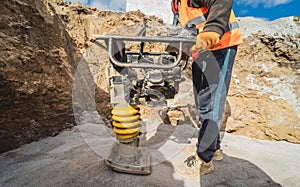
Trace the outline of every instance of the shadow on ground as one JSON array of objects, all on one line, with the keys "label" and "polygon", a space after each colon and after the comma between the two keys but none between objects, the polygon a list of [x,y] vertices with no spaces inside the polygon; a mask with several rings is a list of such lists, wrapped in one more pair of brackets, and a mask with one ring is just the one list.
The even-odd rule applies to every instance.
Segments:
[{"label": "shadow on ground", "polygon": [[[174,179],[174,166],[168,161],[152,166],[150,175],[143,176],[120,173],[114,171],[104,165],[103,159],[90,148],[81,137],[79,131],[73,130],[41,141],[32,143],[15,150],[0,155],[0,186],[94,186],[117,187],[134,186],[132,187],[142,186],[179,187],[184,186],[184,180]],[[194,186],[249,186],[253,187],[272,186],[281,186],[276,183],[265,173],[259,168],[250,162],[245,160],[235,158],[224,155],[224,161],[214,161],[215,169],[213,173],[201,177],[201,184],[198,183]],[[163,155],[157,155],[158,157]]]},{"label": "shadow on ground", "polygon": [[0,186],[98,186],[102,187],[153,186],[183,186],[183,182],[173,178],[174,170],[170,162],[167,161],[158,165],[152,167],[151,175],[134,175],[115,172],[110,168],[104,165],[103,159],[91,149],[81,137],[80,132],[76,131],[65,132],[55,137],[48,138],[41,141],[32,143],[15,150],[1,154],[0,155]]},{"label": "shadow on ground", "polygon": [[241,159],[228,156],[224,154],[224,159],[221,161],[215,161],[213,162],[215,169],[215,171],[207,175],[201,176],[201,182],[200,186],[207,187],[237,187],[235,186],[242,187],[277,187],[282,186],[275,182],[263,171],[258,167],[252,163],[246,160]]}]

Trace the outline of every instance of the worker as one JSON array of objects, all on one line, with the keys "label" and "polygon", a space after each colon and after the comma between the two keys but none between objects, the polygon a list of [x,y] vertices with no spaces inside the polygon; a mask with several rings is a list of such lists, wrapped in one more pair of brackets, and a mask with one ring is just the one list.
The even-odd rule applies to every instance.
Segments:
[{"label": "worker", "polygon": [[179,22],[178,17],[179,19],[179,14],[178,10],[179,11],[178,9],[180,1],[181,0],[171,0],[171,9],[173,13],[173,21],[172,25],[173,25],[177,26]]},{"label": "worker", "polygon": [[[179,21],[182,26],[189,25],[196,25],[198,32],[196,39],[196,43],[190,50],[193,59],[192,70],[192,75],[194,87],[194,92],[195,100],[202,125],[199,130],[195,153],[187,158],[176,170],[177,173],[185,177],[194,177],[197,175],[203,175],[213,171],[214,167],[212,162],[213,158],[221,160],[222,156],[220,146],[220,136],[219,134],[220,124],[228,91],[234,62],[238,47],[242,42],[242,35],[232,9],[233,0],[181,0],[179,10]],[[174,4],[179,2],[174,0]]]}]

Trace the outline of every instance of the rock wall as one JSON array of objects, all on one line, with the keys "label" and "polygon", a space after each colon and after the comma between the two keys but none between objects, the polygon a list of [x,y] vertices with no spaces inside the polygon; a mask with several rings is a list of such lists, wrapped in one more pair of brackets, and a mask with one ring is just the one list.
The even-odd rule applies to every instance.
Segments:
[{"label": "rock wall", "polygon": [[73,44],[73,41],[56,15],[50,15],[45,5],[40,0],[1,0],[0,18],[1,22],[0,29],[0,145],[1,143],[0,152],[6,151],[17,147],[26,143],[38,140],[44,137],[56,135],[59,131],[74,126],[74,119],[72,115],[72,107],[71,103],[72,99],[72,81],[73,73],[79,57]]},{"label": "rock wall", "polygon": [[227,131],[255,138],[275,140],[283,140],[296,143],[300,143],[300,79],[300,26],[299,17],[286,17],[272,22],[258,19],[248,18],[243,18],[239,20],[244,36],[244,43],[240,46],[233,72],[233,77],[229,96],[229,100],[232,110],[232,116],[228,119]]}]

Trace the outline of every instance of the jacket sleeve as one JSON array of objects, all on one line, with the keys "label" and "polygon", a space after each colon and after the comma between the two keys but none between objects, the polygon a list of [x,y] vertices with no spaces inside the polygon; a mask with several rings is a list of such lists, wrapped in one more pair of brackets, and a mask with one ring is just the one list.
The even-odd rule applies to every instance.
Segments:
[{"label": "jacket sleeve", "polygon": [[227,26],[231,12],[233,1],[234,0],[199,0],[202,4],[208,8],[208,14],[207,21],[204,27],[204,31],[206,32],[209,31],[213,31],[219,33],[221,37],[224,34],[226,26]]}]

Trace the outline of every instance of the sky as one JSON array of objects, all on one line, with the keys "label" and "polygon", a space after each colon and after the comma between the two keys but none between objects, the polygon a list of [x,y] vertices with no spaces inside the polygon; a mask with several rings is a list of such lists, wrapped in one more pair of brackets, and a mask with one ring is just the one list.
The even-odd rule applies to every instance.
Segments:
[{"label": "sky", "polygon": [[[300,16],[300,0],[234,0],[233,9],[237,17],[242,17],[249,16],[261,18],[268,20],[273,20],[281,17],[294,16]],[[76,2],[80,1],[82,4],[97,8],[100,10],[125,11],[126,7],[126,0],[67,0],[65,1]],[[164,0],[167,1],[172,1],[170,0]]]},{"label": "sky", "polygon": [[281,17],[294,16],[300,16],[300,0],[234,0],[234,2],[233,9],[237,17],[241,17],[250,16],[254,17],[263,18],[270,21]]}]

